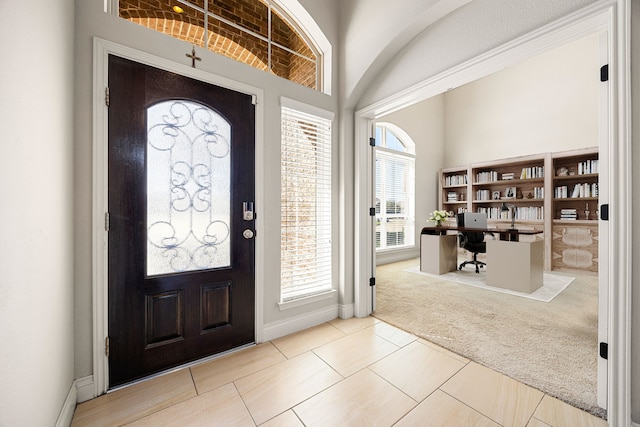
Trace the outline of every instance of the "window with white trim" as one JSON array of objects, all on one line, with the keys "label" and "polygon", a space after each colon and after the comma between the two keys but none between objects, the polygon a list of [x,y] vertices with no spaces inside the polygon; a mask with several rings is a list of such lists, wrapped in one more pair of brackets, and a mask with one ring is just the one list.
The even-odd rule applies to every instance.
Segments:
[{"label": "window with white trim", "polygon": [[330,93],[330,76],[331,46],[313,19],[296,0],[108,0],[112,3],[111,9],[124,19],[189,43],[195,48],[203,48],[316,90]]},{"label": "window with white trim", "polygon": [[281,301],[284,302],[325,292],[332,290],[332,225],[331,221],[332,209],[331,122],[333,117],[332,113],[321,111],[310,111],[301,104],[282,98],[281,173]]},{"label": "window with white trim", "polygon": [[376,128],[376,172],[376,207],[376,250],[379,251],[411,247],[415,245],[415,144],[407,134],[398,127],[389,123],[377,123]]}]

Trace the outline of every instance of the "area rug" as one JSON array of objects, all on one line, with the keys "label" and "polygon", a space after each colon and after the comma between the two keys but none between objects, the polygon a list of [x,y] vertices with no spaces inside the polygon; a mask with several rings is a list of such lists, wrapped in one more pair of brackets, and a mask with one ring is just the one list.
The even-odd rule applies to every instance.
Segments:
[{"label": "area rug", "polygon": [[471,271],[458,270],[440,275],[433,274],[420,271],[419,265],[404,270],[411,273],[425,275],[437,279],[447,280],[453,282],[496,292],[500,292],[524,298],[532,299],[545,302],[550,302],[572,282],[576,279],[573,277],[559,275],[546,272],[543,273],[543,286],[531,293],[526,293],[498,287],[490,286],[486,284],[486,270],[482,270],[478,273]]},{"label": "area rug", "polygon": [[376,302],[375,317],[522,382],[570,404],[601,417],[605,416],[605,411],[597,406],[597,333],[598,311],[598,277],[572,274],[575,279],[550,302],[543,302],[457,283],[406,271],[419,265],[419,259],[406,261],[380,266],[376,270]]}]

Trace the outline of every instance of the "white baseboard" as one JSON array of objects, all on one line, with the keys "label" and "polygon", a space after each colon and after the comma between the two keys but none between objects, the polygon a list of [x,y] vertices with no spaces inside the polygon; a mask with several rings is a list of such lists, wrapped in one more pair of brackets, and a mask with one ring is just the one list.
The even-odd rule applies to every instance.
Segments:
[{"label": "white baseboard", "polygon": [[95,385],[93,380],[93,376],[92,375],[77,379],[75,382],[77,393],[77,398],[76,402],[81,403],[92,399],[96,397]]},{"label": "white baseboard", "polygon": [[339,317],[342,319],[348,319],[352,317],[354,317],[354,304],[348,304],[346,305],[343,304],[339,305]]},{"label": "white baseboard", "polygon": [[75,410],[77,403],[79,403],[95,398],[95,388],[93,380],[93,375],[74,380],[71,386],[59,415],[55,425],[57,427],[66,427],[70,426]]},{"label": "white baseboard", "polygon": [[389,252],[380,252],[376,254],[376,265],[382,265],[394,262],[402,261],[419,257],[420,253],[419,247],[410,248],[410,249],[387,251]]},{"label": "white baseboard", "polygon": [[75,381],[71,385],[70,389],[65,400],[55,424],[56,427],[67,427],[71,424],[74,413],[76,406],[76,399],[77,393]]},{"label": "white baseboard", "polygon": [[285,320],[270,323],[264,325],[263,330],[262,337],[265,342],[303,330],[337,318],[339,313],[339,309],[338,305],[333,305],[329,307]]}]

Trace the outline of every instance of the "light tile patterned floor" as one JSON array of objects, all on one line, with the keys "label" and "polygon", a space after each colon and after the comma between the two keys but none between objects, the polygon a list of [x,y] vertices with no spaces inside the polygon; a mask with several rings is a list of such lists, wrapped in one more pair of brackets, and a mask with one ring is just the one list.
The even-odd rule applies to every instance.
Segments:
[{"label": "light tile patterned floor", "polygon": [[373,318],[335,320],[304,331],[127,387],[78,405],[71,426],[261,426],[276,427],[325,426],[444,426],[599,427],[608,425],[605,421],[570,406],[543,393]]}]

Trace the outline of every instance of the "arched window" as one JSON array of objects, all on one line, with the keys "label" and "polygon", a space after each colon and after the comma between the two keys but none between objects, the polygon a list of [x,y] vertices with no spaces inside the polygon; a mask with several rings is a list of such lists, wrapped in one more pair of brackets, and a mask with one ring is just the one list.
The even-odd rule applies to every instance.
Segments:
[{"label": "arched window", "polygon": [[390,123],[376,123],[376,205],[376,251],[410,247],[415,245],[415,144],[407,134],[400,128]]},{"label": "arched window", "polygon": [[[295,3],[290,0],[119,0],[118,13],[120,17],[209,50],[308,87],[328,93],[328,89],[322,85],[324,64],[328,43],[315,24],[310,26],[314,32],[313,37],[304,25],[312,21],[302,8],[286,7],[286,3]],[[290,16],[291,12],[306,15],[302,17]]]}]

